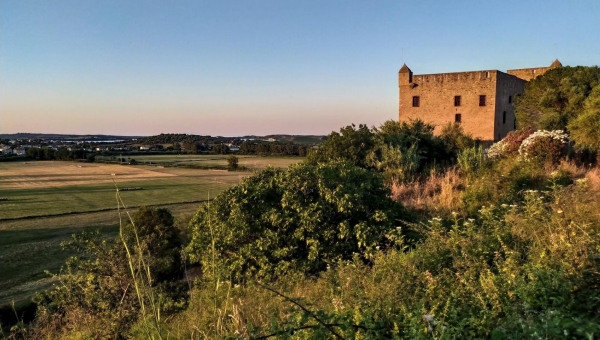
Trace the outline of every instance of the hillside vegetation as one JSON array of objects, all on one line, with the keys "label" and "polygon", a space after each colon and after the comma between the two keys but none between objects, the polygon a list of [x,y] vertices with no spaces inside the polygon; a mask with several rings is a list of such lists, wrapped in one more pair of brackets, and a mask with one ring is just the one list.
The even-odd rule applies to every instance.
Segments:
[{"label": "hillside vegetation", "polygon": [[[566,130],[544,130],[530,123],[485,150],[457,125],[448,125],[435,137],[432,125],[419,121],[404,123],[389,121],[376,128],[351,125],[334,132],[303,162],[284,169],[269,168],[256,172],[199,209],[186,228],[175,228],[167,209],[144,208],[129,216],[124,214],[119,237],[104,240],[99,234],[76,235],[65,246],[80,253],[67,261],[66,269],[56,276],[56,288],[36,296],[37,316],[32,323],[14,322],[9,337],[53,339],[60,338],[221,339],[225,338],[348,339],[592,339],[600,337],[600,170],[594,159],[596,131],[568,129],[579,115],[566,122]],[[586,114],[597,115],[594,99],[584,99]],[[542,112],[530,121],[542,121],[553,112]],[[572,137],[579,132],[583,139]]]}]

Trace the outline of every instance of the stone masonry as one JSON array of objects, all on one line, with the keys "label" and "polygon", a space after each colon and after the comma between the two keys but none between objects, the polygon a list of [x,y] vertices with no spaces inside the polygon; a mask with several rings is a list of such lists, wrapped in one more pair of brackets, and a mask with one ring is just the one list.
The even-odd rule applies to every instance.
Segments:
[{"label": "stone masonry", "polygon": [[420,119],[436,126],[435,133],[439,133],[443,126],[451,122],[461,123],[464,131],[484,141],[498,141],[515,128],[514,99],[515,95],[523,92],[526,82],[554,68],[563,66],[556,59],[549,67],[509,70],[505,73],[497,70],[476,71],[449,73],[413,75],[412,71],[404,64],[398,73],[399,87],[399,118],[401,122],[413,119]]}]

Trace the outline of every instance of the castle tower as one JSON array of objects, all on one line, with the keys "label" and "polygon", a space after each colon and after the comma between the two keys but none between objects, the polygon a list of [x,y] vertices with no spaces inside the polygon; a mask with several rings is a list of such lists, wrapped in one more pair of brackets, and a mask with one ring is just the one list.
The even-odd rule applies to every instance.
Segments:
[{"label": "castle tower", "polygon": [[555,61],[551,64],[549,68],[552,69],[562,67],[562,66],[561,62],[557,59],[555,59]]},{"label": "castle tower", "polygon": [[412,77],[413,75],[412,71],[408,68],[406,64],[404,63],[400,70],[399,69],[398,76],[399,86],[405,85],[409,85],[412,81]]},{"label": "castle tower", "polygon": [[410,88],[413,81],[413,75],[412,71],[408,68],[405,62],[398,73],[399,98],[399,120],[401,120],[401,113],[403,109],[407,104],[406,100],[407,96],[402,96],[403,93],[407,94]]}]

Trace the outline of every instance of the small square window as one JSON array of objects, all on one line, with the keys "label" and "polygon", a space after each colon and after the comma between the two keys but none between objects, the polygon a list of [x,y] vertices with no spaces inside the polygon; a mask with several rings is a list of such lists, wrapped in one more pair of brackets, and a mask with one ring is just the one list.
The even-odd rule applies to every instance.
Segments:
[{"label": "small square window", "polygon": [[461,96],[455,96],[454,99],[454,106],[461,106]]},{"label": "small square window", "polygon": [[479,98],[479,106],[486,106],[486,95],[480,95]]},{"label": "small square window", "polygon": [[413,96],[412,99],[412,106],[415,107],[419,107],[420,105],[420,97],[418,96]]},{"label": "small square window", "polygon": [[455,114],[455,123],[461,123],[461,118],[462,118],[460,113],[456,113],[458,114]]}]

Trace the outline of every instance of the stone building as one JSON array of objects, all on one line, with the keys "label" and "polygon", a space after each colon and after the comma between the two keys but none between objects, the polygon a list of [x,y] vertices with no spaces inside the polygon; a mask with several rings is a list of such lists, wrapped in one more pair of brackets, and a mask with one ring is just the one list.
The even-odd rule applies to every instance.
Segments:
[{"label": "stone building", "polygon": [[484,141],[497,141],[503,138],[509,132],[515,129],[516,122],[513,103],[515,95],[523,92],[526,82],[542,74],[551,69],[563,66],[557,59],[548,67],[544,67],[508,70],[506,73],[496,70],[475,71],[448,73],[415,75],[404,63],[398,74],[399,90],[399,118],[400,122],[418,118],[436,126],[435,132],[439,133],[442,127],[450,122],[460,123],[465,131]]}]

